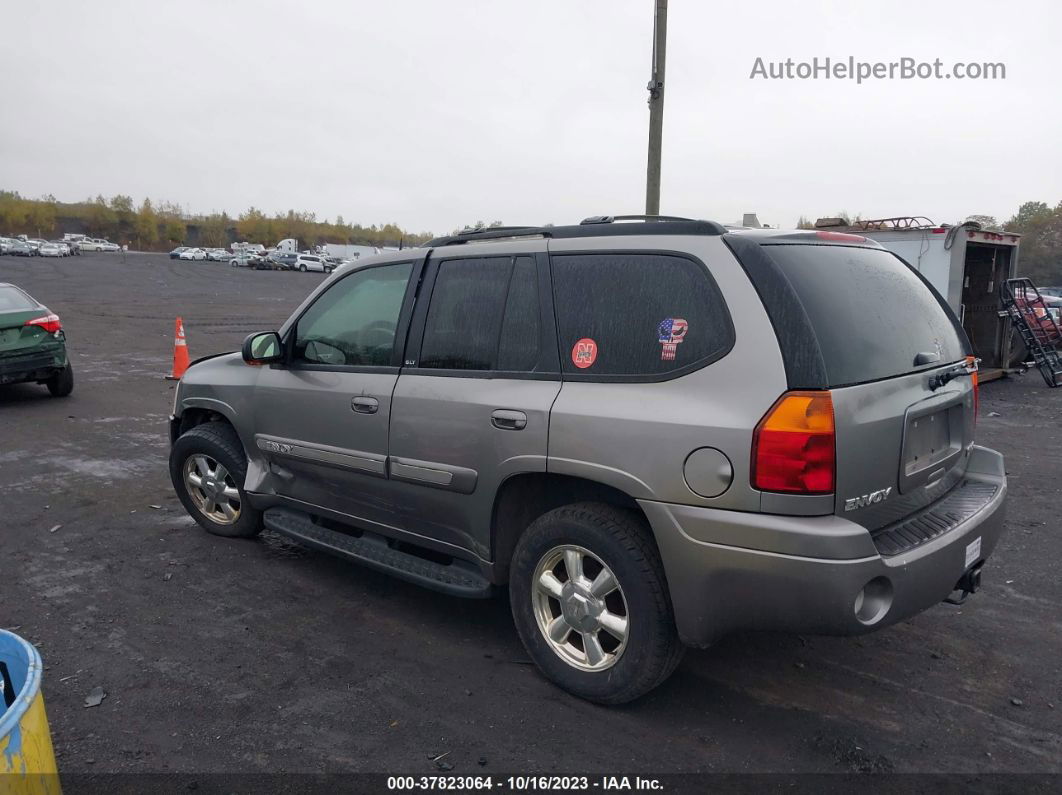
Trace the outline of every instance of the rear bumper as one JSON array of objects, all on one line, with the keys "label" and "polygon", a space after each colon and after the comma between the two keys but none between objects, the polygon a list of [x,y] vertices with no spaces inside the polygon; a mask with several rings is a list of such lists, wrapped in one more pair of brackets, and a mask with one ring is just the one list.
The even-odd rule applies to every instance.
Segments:
[{"label": "rear bumper", "polygon": [[65,345],[60,343],[42,347],[34,347],[31,352],[0,354],[0,385],[6,384],[45,380],[64,368],[67,362]]},{"label": "rear bumper", "polygon": [[966,479],[999,487],[981,508],[949,531],[895,556],[880,555],[868,530],[839,517],[788,517],[751,514],[642,501],[663,559],[680,636],[688,645],[703,646],[732,631],[753,629],[841,635],[866,633],[912,616],[945,599],[968,568],[986,560],[1002,535],[1007,487],[1001,454],[976,446],[972,449]]}]

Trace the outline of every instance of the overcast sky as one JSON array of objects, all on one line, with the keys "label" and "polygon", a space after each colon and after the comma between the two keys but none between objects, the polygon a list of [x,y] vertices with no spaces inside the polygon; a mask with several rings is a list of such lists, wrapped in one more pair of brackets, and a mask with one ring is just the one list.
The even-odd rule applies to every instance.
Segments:
[{"label": "overcast sky", "polygon": [[[589,215],[643,212],[653,0],[449,0],[264,0],[215,2],[143,0],[5,0],[0,73],[4,109],[0,126],[0,188],[72,201],[101,193],[174,201],[192,212],[295,209],[367,224],[393,221],[409,229],[444,232],[480,219],[519,223],[572,222]],[[661,212],[731,222],[752,211],[774,226],[845,210],[868,217],[917,214],[952,223],[976,212],[1008,218],[1024,200],[1062,201],[1061,4],[1053,0],[820,2],[670,0]],[[1006,80],[749,80],[754,62],[817,57],[874,61],[901,59],[1004,62]]]}]

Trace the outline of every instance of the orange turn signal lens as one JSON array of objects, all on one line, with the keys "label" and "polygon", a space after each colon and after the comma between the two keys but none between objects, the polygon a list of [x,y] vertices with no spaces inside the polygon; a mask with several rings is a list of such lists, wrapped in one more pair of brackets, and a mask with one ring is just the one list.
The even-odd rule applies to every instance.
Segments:
[{"label": "orange turn signal lens", "polygon": [[822,494],[833,492],[835,483],[835,429],[832,397],[829,391],[798,391],[787,393],[780,398],[761,420],[754,431],[752,463],[752,486],[760,490],[789,493]]}]

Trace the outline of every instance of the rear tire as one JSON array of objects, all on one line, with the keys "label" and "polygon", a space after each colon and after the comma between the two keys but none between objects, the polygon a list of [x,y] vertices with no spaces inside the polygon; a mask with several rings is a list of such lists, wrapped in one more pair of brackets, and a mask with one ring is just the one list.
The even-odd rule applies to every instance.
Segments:
[{"label": "rear tire", "polygon": [[72,366],[68,363],[65,368],[48,379],[46,385],[50,393],[54,397],[64,397],[68,396],[72,393],[74,385]]},{"label": "rear tire", "polygon": [[577,503],[552,510],[533,522],[519,540],[512,561],[509,585],[514,622],[526,650],[547,678],[574,695],[603,704],[621,704],[637,698],[663,682],[675,669],[685,650],[678,638],[664,571],[654,541],[643,519],[630,511],[599,503]]},{"label": "rear tire", "polygon": [[171,479],[177,495],[189,514],[208,532],[222,537],[254,537],[262,531],[261,512],[254,509],[249,503],[243,488],[247,467],[246,457],[240,440],[233,428],[225,422],[210,422],[194,427],[180,436],[171,449],[169,464]]}]

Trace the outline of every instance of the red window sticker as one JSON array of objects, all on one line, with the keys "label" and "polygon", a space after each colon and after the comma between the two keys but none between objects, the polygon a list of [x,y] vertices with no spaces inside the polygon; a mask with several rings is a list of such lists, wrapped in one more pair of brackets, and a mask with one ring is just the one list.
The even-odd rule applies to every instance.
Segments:
[{"label": "red window sticker", "polygon": [[598,351],[597,343],[592,338],[582,338],[572,347],[571,357],[574,364],[581,369],[587,368],[593,365],[596,360]]}]

